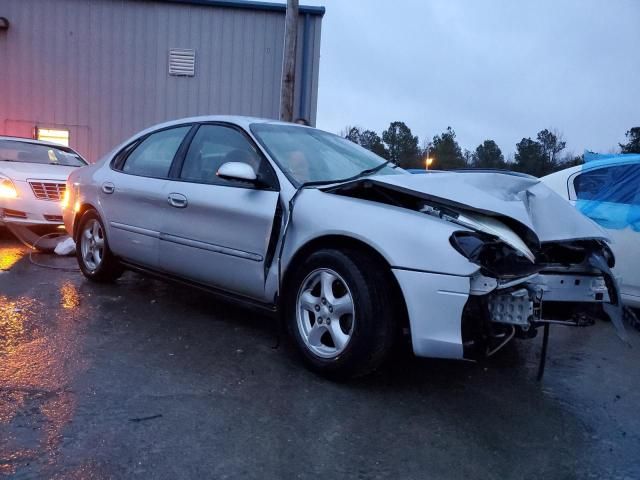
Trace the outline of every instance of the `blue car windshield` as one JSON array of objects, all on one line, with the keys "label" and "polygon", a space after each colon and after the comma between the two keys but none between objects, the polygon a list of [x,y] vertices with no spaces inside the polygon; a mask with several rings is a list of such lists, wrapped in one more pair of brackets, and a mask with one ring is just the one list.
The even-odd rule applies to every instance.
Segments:
[{"label": "blue car windshield", "polygon": [[295,125],[260,123],[251,124],[251,131],[260,143],[293,183],[297,186],[312,182],[332,183],[348,179],[369,172],[377,174],[397,174],[406,172],[360,146],[342,137],[312,128]]}]

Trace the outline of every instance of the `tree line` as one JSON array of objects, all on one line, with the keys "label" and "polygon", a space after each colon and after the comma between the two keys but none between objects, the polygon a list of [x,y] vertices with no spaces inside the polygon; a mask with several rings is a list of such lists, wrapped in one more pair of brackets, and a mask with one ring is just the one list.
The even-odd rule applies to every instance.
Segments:
[{"label": "tree line", "polygon": [[[583,156],[565,153],[566,144],[561,133],[552,129],[546,129],[539,131],[534,139],[527,137],[518,142],[512,159],[506,159],[495,141],[488,139],[471,151],[462,149],[456,139],[456,132],[449,126],[445,131],[420,145],[419,139],[404,122],[394,121],[379,135],[374,131],[353,126],[347,126],[340,134],[351,141],[404,168],[425,169],[428,160],[430,169],[447,170],[465,168],[494,169],[505,169],[526,173],[539,177],[565,168],[583,163]],[[622,153],[640,153],[640,127],[634,127],[626,132],[627,143],[619,144]]]}]

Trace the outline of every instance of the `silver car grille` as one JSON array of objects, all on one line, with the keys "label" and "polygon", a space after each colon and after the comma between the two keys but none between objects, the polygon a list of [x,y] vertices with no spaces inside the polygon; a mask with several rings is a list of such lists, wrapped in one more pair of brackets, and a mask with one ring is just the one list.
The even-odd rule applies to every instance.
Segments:
[{"label": "silver car grille", "polygon": [[60,201],[64,194],[67,185],[64,183],[36,181],[29,180],[28,182],[36,198],[41,200]]}]

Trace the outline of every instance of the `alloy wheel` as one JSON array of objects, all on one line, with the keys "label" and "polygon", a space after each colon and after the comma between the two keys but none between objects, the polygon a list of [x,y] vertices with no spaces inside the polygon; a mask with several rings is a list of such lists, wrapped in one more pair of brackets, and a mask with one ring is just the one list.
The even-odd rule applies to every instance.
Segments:
[{"label": "alloy wheel", "polygon": [[300,335],[306,346],[313,354],[323,358],[333,358],[339,355],[344,351],[352,337],[354,329],[355,309],[353,297],[345,280],[335,271],[325,268],[313,270],[305,279],[298,292],[296,305],[297,323]]},{"label": "alloy wheel", "polygon": [[103,229],[100,223],[96,219],[92,219],[87,222],[81,236],[81,247],[82,259],[87,269],[93,272],[99,268],[104,258],[105,238]]}]

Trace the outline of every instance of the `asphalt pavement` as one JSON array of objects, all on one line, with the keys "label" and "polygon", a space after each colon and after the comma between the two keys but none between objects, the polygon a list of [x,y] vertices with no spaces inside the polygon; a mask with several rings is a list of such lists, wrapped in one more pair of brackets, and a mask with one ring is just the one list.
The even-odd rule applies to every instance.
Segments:
[{"label": "asphalt pavement", "polygon": [[552,328],[546,378],[535,381],[541,338],[517,342],[492,361],[483,364],[418,359],[398,353],[384,369],[370,377],[349,383],[331,383],[304,369],[269,317],[218,301],[205,293],[127,273],[114,285],[92,285],[75,270],[75,258],[32,255],[0,229],[0,476],[21,479],[183,478],[294,479],[298,478],[415,479],[595,478],[640,479],[640,333],[629,330],[632,347],[623,345],[608,322],[582,329]]}]

